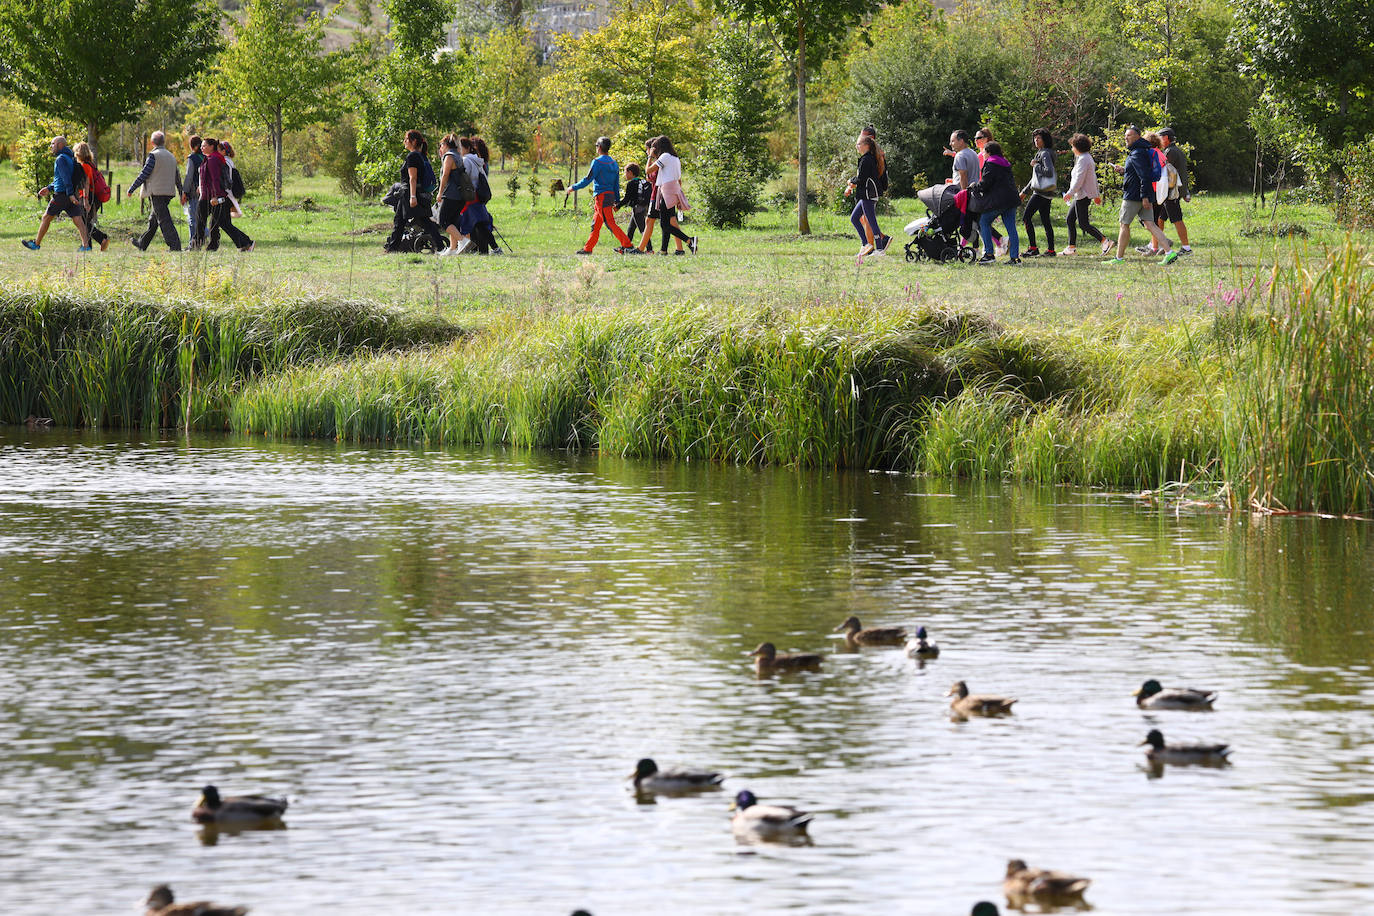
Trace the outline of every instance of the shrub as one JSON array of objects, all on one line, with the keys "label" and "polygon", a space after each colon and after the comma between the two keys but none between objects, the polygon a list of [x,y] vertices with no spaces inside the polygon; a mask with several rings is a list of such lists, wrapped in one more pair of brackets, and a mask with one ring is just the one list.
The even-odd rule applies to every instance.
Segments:
[{"label": "shrub", "polygon": [[1338,221],[1348,229],[1357,230],[1374,228],[1374,133],[1360,142],[1348,145],[1343,152],[1344,178],[1336,208]]},{"label": "shrub", "polygon": [[758,209],[761,185],[752,175],[739,157],[732,156],[727,158],[708,158],[699,170],[701,181],[699,189],[704,217],[709,224],[718,228],[742,228],[750,215]]}]

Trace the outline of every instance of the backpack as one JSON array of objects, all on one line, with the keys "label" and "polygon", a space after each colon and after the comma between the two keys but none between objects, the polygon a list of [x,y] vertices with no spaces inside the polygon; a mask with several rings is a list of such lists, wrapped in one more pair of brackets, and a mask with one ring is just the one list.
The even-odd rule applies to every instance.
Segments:
[{"label": "backpack", "polygon": [[456,199],[464,204],[476,200],[476,190],[473,186],[462,158],[456,153],[450,151],[444,155],[453,157],[456,165],[450,173],[450,186],[454,186],[456,180],[457,194]]},{"label": "backpack", "polygon": [[91,173],[91,186],[94,193],[94,199],[100,203],[107,203],[111,198],[111,190],[100,169],[94,168]]},{"label": "backpack", "polygon": [[73,162],[71,182],[72,188],[69,196],[75,199],[84,196],[88,182],[88,178],[83,164],[78,161],[73,157]]},{"label": "backpack", "polygon": [[237,200],[242,200],[245,196],[245,189],[241,175],[236,167],[230,166],[230,173],[229,190],[231,195]]},{"label": "backpack", "polygon": [[420,180],[418,190],[420,193],[431,194],[435,191],[438,185],[438,181],[436,177],[431,163],[427,157],[423,157],[424,170],[422,175],[418,176]]},{"label": "backpack", "polygon": [[1163,175],[1162,161],[1164,158],[1162,151],[1157,149],[1152,150],[1153,154],[1150,158],[1151,162],[1151,174],[1150,181],[1152,184],[1158,182]]},{"label": "backpack", "polygon": [[484,204],[488,203],[492,198],[492,194],[485,172],[479,170],[478,182],[475,190],[477,202]]}]

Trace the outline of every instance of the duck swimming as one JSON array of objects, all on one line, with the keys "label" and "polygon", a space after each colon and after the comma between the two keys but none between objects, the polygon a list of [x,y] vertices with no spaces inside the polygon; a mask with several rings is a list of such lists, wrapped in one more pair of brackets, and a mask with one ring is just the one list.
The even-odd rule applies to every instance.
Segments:
[{"label": "duck swimming", "polygon": [[649,758],[645,758],[638,761],[635,772],[628,778],[633,779],[635,790],[642,793],[664,793],[685,792],[718,789],[725,778],[722,774],[713,772],[678,769],[660,770],[655,761]]},{"label": "duck swimming", "polygon": [[774,645],[770,642],[763,642],[748,655],[756,657],[755,666],[757,674],[761,676],[776,673],[789,673],[801,671],[819,671],[823,656],[814,653],[778,654]]},{"label": "duck swimming", "polygon": [[813,815],[790,806],[760,804],[752,791],[744,790],[738,793],[733,804],[732,831],[737,838],[747,840],[781,840],[796,839],[808,836],[807,829]]},{"label": "duck swimming", "polygon": [[901,645],[906,642],[908,634],[906,628],[898,626],[863,628],[857,616],[850,616],[835,628],[834,632],[844,632],[847,645],[855,646],[867,645],[876,646]]},{"label": "duck swimming", "polygon": [[170,888],[166,883],[154,887],[145,902],[145,916],[245,916],[249,908],[241,906],[234,907],[220,906],[204,901],[176,904]]},{"label": "duck swimming", "polygon": [[1010,713],[1012,705],[1017,702],[1016,698],[1005,697],[993,695],[978,695],[970,694],[965,681],[958,681],[953,684],[945,696],[954,696],[950,708],[956,713],[962,715],[977,715],[992,716]]},{"label": "duck swimming", "polygon": [[1029,868],[1024,860],[1013,859],[1008,862],[1003,885],[1004,892],[1009,902],[1017,906],[1032,901],[1043,904],[1056,904],[1079,899],[1091,883],[1090,879],[1074,876],[1063,872]]},{"label": "duck swimming", "polygon": [[1215,691],[1202,690],[1191,688],[1164,688],[1157,680],[1149,679],[1134,694],[1138,708],[1146,709],[1174,709],[1204,711],[1210,711],[1219,694]]},{"label": "duck swimming", "polygon": [[288,806],[286,798],[273,798],[261,796],[242,796],[222,798],[214,785],[208,785],[203,788],[201,796],[192,812],[192,820],[204,824],[214,824],[235,827],[244,827],[256,825],[273,825],[280,820]]},{"label": "duck swimming", "polygon": [[929,659],[938,657],[940,653],[938,645],[927,639],[927,629],[921,625],[916,632],[915,638],[907,642],[905,649],[906,654],[911,657]]},{"label": "duck swimming", "polygon": [[1229,745],[1203,743],[1167,744],[1162,734],[1157,728],[1149,732],[1140,746],[1148,745],[1145,755],[1152,762],[1180,765],[1193,764],[1220,766],[1228,763]]}]

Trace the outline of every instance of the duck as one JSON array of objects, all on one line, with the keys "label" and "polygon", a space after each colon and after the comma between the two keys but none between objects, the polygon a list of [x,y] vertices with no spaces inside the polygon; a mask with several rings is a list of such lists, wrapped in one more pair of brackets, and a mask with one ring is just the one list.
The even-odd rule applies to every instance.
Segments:
[{"label": "duck", "polygon": [[1079,899],[1091,883],[1090,879],[1074,876],[1063,872],[1029,868],[1024,860],[1014,858],[1008,862],[1003,885],[1004,894],[1013,905],[1029,901],[1044,903],[1053,903]]},{"label": "duck", "polygon": [[814,653],[778,654],[774,645],[770,642],[763,642],[748,655],[756,657],[755,667],[757,674],[761,676],[774,673],[788,673],[802,671],[820,671],[823,656]]},{"label": "duck", "polygon": [[937,644],[928,640],[927,629],[923,626],[919,626],[916,632],[915,638],[907,642],[905,649],[906,654],[911,657],[929,659],[939,657],[940,650]]},{"label": "duck", "polygon": [[666,793],[708,790],[718,789],[725,778],[721,773],[680,769],[660,770],[652,758],[645,758],[638,761],[635,771],[628,778],[633,779],[635,790],[642,793]]},{"label": "duck", "polygon": [[970,916],[1000,916],[999,910],[994,903],[987,901],[980,901],[973,906],[970,912]]},{"label": "duck", "polygon": [[288,807],[288,801],[284,798],[274,798],[253,795],[222,798],[214,785],[206,785],[192,812],[192,820],[199,823],[242,827],[256,825],[271,825],[279,821]]},{"label": "duck", "polygon": [[1144,709],[1170,709],[1210,711],[1219,694],[1215,691],[1202,690],[1191,688],[1164,688],[1156,679],[1149,679],[1137,690],[1133,692],[1138,707]]},{"label": "duck", "polygon": [[962,715],[985,715],[989,716],[1010,713],[1012,706],[1018,699],[991,695],[971,695],[964,680],[953,683],[946,696],[954,696],[950,708],[956,713]]},{"label": "duck", "polygon": [[858,618],[851,615],[835,628],[833,632],[844,632],[847,645],[855,646],[864,645],[874,646],[901,645],[906,642],[908,635],[906,628],[898,626],[863,628]]},{"label": "duck", "polygon": [[221,906],[203,901],[175,904],[173,892],[168,884],[161,884],[153,888],[145,902],[146,916],[245,916],[249,911],[246,906]]},{"label": "duck", "polygon": [[1229,745],[1225,744],[1196,743],[1182,744],[1166,744],[1164,737],[1159,729],[1152,729],[1139,746],[1149,745],[1145,753],[1150,762],[1174,764],[1183,764],[1224,765],[1228,763]]},{"label": "duck", "polygon": [[748,840],[784,840],[808,837],[808,826],[814,816],[791,806],[760,804],[756,796],[750,790],[742,790],[737,794],[731,807],[734,812],[732,819],[732,831],[737,838]]},{"label": "duck", "polygon": [[30,414],[25,420],[25,425],[28,429],[43,428],[51,428],[55,427],[55,420],[51,418],[40,418]]}]

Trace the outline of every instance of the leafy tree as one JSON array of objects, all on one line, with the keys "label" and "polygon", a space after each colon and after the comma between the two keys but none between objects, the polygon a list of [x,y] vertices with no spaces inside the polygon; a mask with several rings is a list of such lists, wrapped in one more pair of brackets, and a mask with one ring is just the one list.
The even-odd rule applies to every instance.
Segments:
[{"label": "leafy tree", "polygon": [[101,129],[134,118],[146,101],[181,91],[194,80],[199,66],[219,49],[219,13],[211,0],[150,0],[113,3],[89,0],[0,0],[0,90],[9,93],[36,111],[86,126],[87,141],[96,152]]},{"label": "leafy tree", "polygon": [[756,182],[768,181],[779,173],[778,165],[770,156],[766,134],[780,108],[780,103],[773,89],[775,59],[755,39],[751,32],[733,23],[725,23],[710,44],[712,77],[703,119],[703,144],[704,158],[728,159]]},{"label": "leafy tree", "polygon": [[1333,148],[1357,139],[1374,129],[1374,18],[1368,0],[1231,0],[1234,19],[1231,40],[1247,72],[1264,80],[1270,90],[1298,107]]},{"label": "leafy tree", "polygon": [[479,114],[485,136],[505,154],[517,157],[527,148],[533,131],[534,111],[534,94],[539,82],[539,66],[531,35],[524,27],[508,27],[495,30],[476,43],[473,49],[473,66],[476,74],[475,97],[485,105]]},{"label": "leafy tree", "polygon": [[697,38],[706,18],[692,3],[667,0],[616,0],[610,19],[602,28],[577,36],[565,35],[559,38],[556,69],[545,78],[559,81],[565,89],[561,94],[591,120],[618,124],[617,140],[621,146],[639,146],[644,139],[661,134],[670,136],[676,145],[693,141],[697,132],[697,109],[704,65]]},{"label": "leafy tree", "polygon": [[208,98],[223,109],[234,123],[266,131],[273,150],[274,196],[280,201],[282,188],[284,130],[297,130],[324,117],[330,108],[330,90],[335,80],[334,58],[323,54],[324,19],[315,13],[308,14],[302,23],[295,0],[248,0],[243,21],[235,24],[233,41],[220,57],[201,87]]},{"label": "leafy tree", "polygon": [[838,40],[844,37],[852,26],[879,7],[881,0],[722,0],[722,4],[745,20],[764,25],[777,49],[793,62],[795,70],[799,177],[797,190],[798,212],[798,231],[807,235],[810,231],[807,210],[807,171],[808,167],[807,118],[807,85],[811,69],[838,51]]}]

